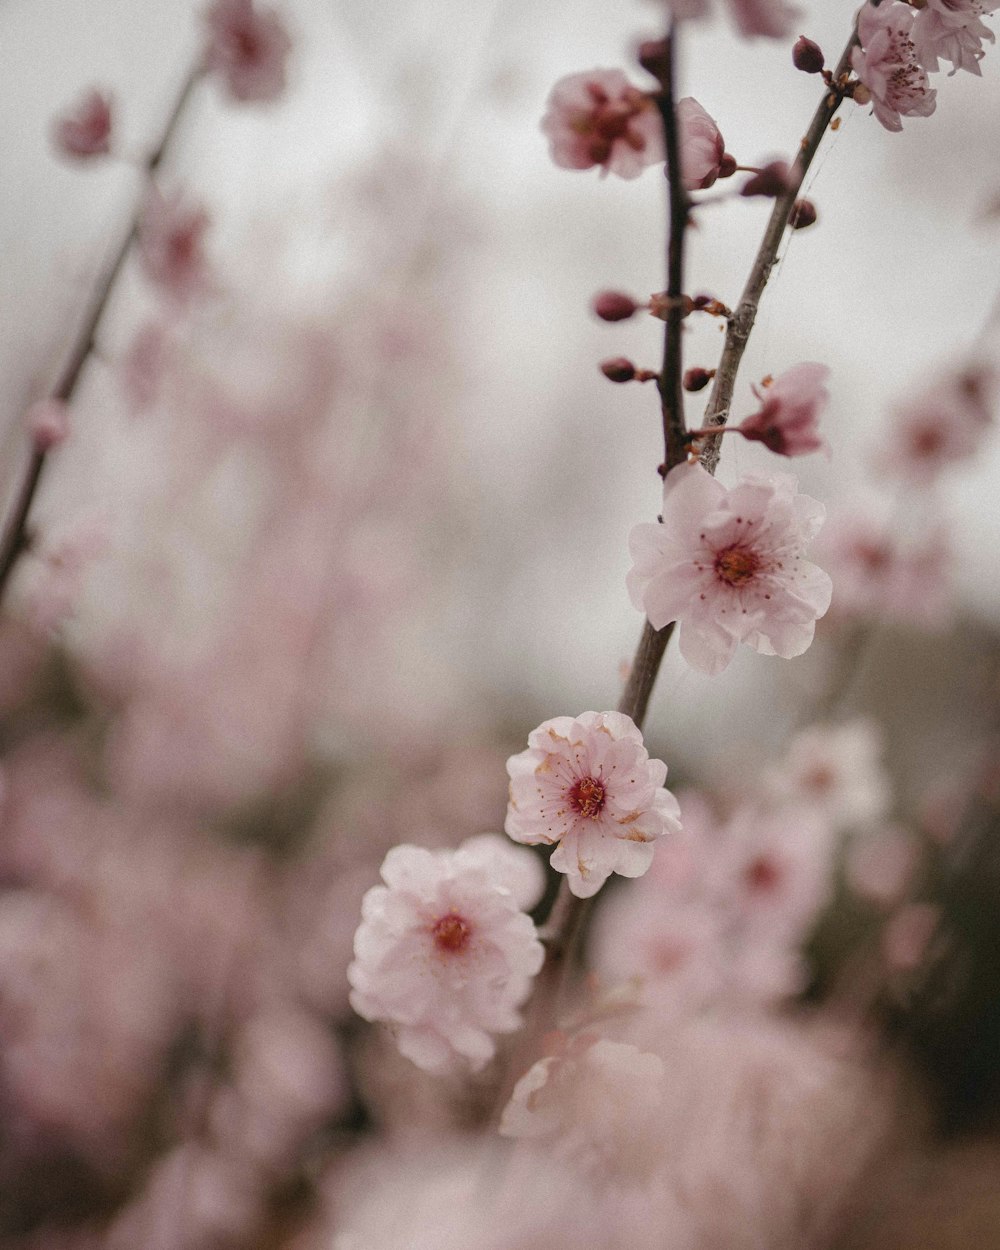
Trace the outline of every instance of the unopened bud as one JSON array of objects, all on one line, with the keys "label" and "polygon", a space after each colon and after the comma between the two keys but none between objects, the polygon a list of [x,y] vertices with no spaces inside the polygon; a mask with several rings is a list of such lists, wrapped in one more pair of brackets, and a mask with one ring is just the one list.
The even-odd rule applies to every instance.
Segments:
[{"label": "unopened bud", "polygon": [[730,177],[737,171],[738,166],[737,159],[727,152],[722,157],[719,163],[718,172],[718,178],[722,179]]},{"label": "unopened bud", "polygon": [[631,318],[640,306],[629,296],[621,292],[609,291],[601,291],[593,300],[592,308],[597,317],[605,321],[614,322],[625,320]]},{"label": "unopened bud", "polygon": [[715,370],[707,370],[702,367],[692,367],[684,373],[682,381],[683,387],[686,391],[694,393],[703,390],[709,383],[715,375]]},{"label": "unopened bud", "polygon": [[642,42],[637,51],[637,58],[639,65],[661,81],[666,77],[669,71],[669,49],[666,40],[648,40]]},{"label": "unopened bud", "polygon": [[793,63],[798,70],[811,74],[819,73],[823,70],[825,63],[825,58],[818,44],[804,36],[800,36],[793,48]]},{"label": "unopened bud", "polygon": [[623,383],[633,380],[636,375],[636,366],[624,356],[603,361],[600,366],[600,370],[608,380],[617,383]]},{"label": "unopened bud", "polygon": [[40,452],[47,452],[65,440],[69,430],[68,405],[62,400],[50,398],[35,402],[29,409],[27,415],[28,431],[36,450]]},{"label": "unopened bud", "polygon": [[852,97],[857,104],[861,105],[865,105],[871,102],[871,93],[868,87],[864,84],[859,82],[855,84],[851,93]]},{"label": "unopened bud", "polygon": [[789,168],[786,162],[778,160],[770,163],[759,170],[741,189],[740,194],[744,197],[756,197],[777,198],[788,189]]},{"label": "unopened bud", "polygon": [[791,228],[797,230],[804,229],[816,223],[818,214],[814,203],[807,199],[796,200],[788,219],[788,223]]}]

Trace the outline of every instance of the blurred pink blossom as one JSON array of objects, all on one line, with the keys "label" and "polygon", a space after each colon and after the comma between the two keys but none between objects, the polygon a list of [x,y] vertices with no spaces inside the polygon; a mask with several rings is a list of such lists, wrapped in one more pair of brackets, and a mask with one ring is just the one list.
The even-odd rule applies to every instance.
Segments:
[{"label": "blurred pink blossom", "polygon": [[181,303],[206,290],[208,283],[208,267],[203,240],[210,226],[210,217],[203,206],[186,202],[179,192],[164,194],[152,184],[146,198],[138,231],[138,252],[141,266],[147,278],[164,294]]},{"label": "blurred pink blossom", "polygon": [[531,845],[556,846],[549,862],[567,875],[570,891],[583,899],[596,893],[612,873],[635,878],[646,872],[653,860],[653,843],[666,834],[678,832],[680,811],[674,796],[662,787],[667,775],[666,764],[649,758],[641,733],[629,717],[617,712],[587,712],[575,717],[554,717],[530,733],[528,749],[507,761],[511,784],[505,831],[516,841]]},{"label": "blurred pink blossom", "polygon": [[857,29],[860,46],[852,51],[852,67],[870,94],[875,116],[890,131],[902,130],[901,116],[930,116],[936,107],[936,91],[930,88],[926,71],[920,63],[911,36],[915,15],[914,9],[900,0],[885,0],[877,8],[866,2],[860,10]]},{"label": "blurred pink blossom", "polygon": [[901,902],[915,874],[920,858],[920,846],[910,831],[898,825],[886,825],[868,834],[852,839],[848,847],[845,864],[847,881],[857,895],[883,906]]},{"label": "blurred pink blossom", "polygon": [[220,75],[233,99],[242,102],[271,102],[283,94],[286,84],[286,63],[292,44],[284,23],[275,10],[257,8],[253,0],[214,0],[205,15],[209,33],[205,64],[208,71]]},{"label": "blurred pink blossom", "polygon": [[603,176],[610,172],[627,179],[635,178],[649,165],[664,161],[661,117],[655,103],[648,95],[632,85],[620,69],[596,70],[570,75],[559,80],[551,91],[541,128],[549,140],[552,158],[559,167],[581,170],[599,166]]},{"label": "blurred pink blossom", "polygon": [[634,564],[626,580],[633,606],[644,611],[656,629],[680,620],[680,652],[694,668],[713,676],[727,667],[740,641],[763,653],[789,658],[802,654],[812,642],[816,620],[828,610],[832,586],[827,574],[804,558],[805,547],[820,529],[826,511],[819,502],[798,492],[796,480],[788,475],[747,475],[732,489],[725,488],[699,464],[684,464],[672,470],[664,481],[662,523],[635,525],[628,540]]},{"label": "blurred pink blossom", "polygon": [[880,459],[886,469],[910,481],[925,484],[932,482],[948,467],[965,462],[977,455],[994,424],[995,378],[983,366],[952,370],[895,405],[892,419]]},{"label": "blurred pink blossom", "polygon": [[73,109],[56,119],[53,128],[53,141],[58,153],[74,159],[85,160],[109,153],[112,124],[111,98],[104,92],[92,89],[81,98]]},{"label": "blurred pink blossom", "polygon": [[798,802],[820,812],[837,830],[872,823],[885,815],[891,799],[890,782],[881,758],[884,747],[883,735],[872,721],[860,719],[837,725],[814,725],[799,732],[792,741],[783,760],[766,771],[765,778],[766,792],[783,802]]},{"label": "blurred pink blossom", "polygon": [[772,452],[788,456],[808,454],[827,445],[818,432],[818,417],[830,398],[824,384],[829,375],[829,367],[816,363],[802,363],[787,370],[774,380],[751,389],[763,405],[759,411],[744,419],[737,427],[745,438],[762,442]]},{"label": "blurred pink blossom", "polygon": [[[802,11],[783,0],[728,0],[731,18],[741,35],[748,38],[758,37],[783,38],[791,33],[796,20]],[[696,19],[706,16],[711,10],[711,0],[667,0],[667,6],[677,19]]]},{"label": "blurred pink blossom", "polygon": [[885,925],[882,936],[882,953],[888,967],[895,972],[911,972],[922,966],[932,939],[937,931],[941,918],[940,908],[929,902],[908,903],[895,912]]}]

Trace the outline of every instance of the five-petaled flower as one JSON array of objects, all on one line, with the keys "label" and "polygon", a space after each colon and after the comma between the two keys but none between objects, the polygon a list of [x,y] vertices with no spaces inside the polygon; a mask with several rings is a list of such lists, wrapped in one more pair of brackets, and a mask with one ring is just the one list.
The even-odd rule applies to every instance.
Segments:
[{"label": "five-petaled flower", "polygon": [[729,663],[740,641],[762,653],[791,658],[805,651],[813,639],[816,620],[826,612],[832,596],[829,575],[804,559],[804,548],[820,529],[825,513],[822,503],[798,492],[795,478],[785,474],[744,476],[736,486],[728,490],[698,464],[678,465],[665,479],[661,523],[636,525],[630,534],[630,549],[635,562],[626,579],[633,605],[646,613],[654,629],[680,620],[680,652],[692,666],[708,674],[720,673]]},{"label": "five-petaled flower", "polygon": [[567,76],[557,81],[551,93],[541,127],[549,141],[552,158],[559,167],[584,170],[598,165],[603,175],[612,172],[626,179],[636,178],[645,167],[665,160],[660,113],[650,96],[631,84],[625,74],[616,69],[596,69]]},{"label": "five-petaled flower", "polygon": [[913,8],[899,0],[889,0],[876,8],[867,3],[860,11],[857,28],[860,46],[852,51],[852,67],[870,94],[875,116],[890,131],[902,130],[901,116],[929,116],[936,108],[936,91],[930,88],[927,73],[918,59],[911,35],[915,14]]},{"label": "five-petaled flower", "polygon": [[640,730],[628,716],[615,712],[586,712],[575,718],[564,715],[545,722],[529,735],[529,749],[509,759],[510,795],[505,830],[517,842],[556,846],[550,861],[553,867],[566,874],[571,892],[581,899],[595,894],[613,872],[628,877],[642,876],[652,863],[654,842],[665,834],[678,832],[680,811],[675,797],[663,787],[667,772],[666,764],[649,758]]}]

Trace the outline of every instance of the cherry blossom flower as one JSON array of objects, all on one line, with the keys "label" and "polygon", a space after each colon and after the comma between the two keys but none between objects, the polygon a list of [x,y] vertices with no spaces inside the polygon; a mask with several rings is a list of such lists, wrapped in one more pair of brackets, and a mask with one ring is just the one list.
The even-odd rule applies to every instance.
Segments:
[{"label": "cherry blossom flower", "polygon": [[275,11],[257,9],[252,0],[215,0],[206,14],[209,36],[205,62],[207,69],[221,77],[233,99],[242,102],[269,102],[279,97],[286,87],[286,63],[292,44],[283,22]]},{"label": "cherry blossom flower", "polygon": [[766,770],[765,783],[768,794],[782,801],[800,802],[819,812],[836,828],[848,828],[876,821],[885,815],[891,796],[889,780],[881,761],[883,747],[882,734],[873,722],[861,718],[838,726],[814,725],[796,734],[781,764]]},{"label": "cherry blossom flower", "polygon": [[856,895],[883,906],[901,902],[916,872],[920,858],[920,845],[910,831],[898,825],[885,825],[869,835],[853,838],[848,847],[845,862],[846,880]]},{"label": "cherry blossom flower", "polygon": [[112,124],[111,100],[106,93],[94,89],[85,94],[72,110],[55,120],[52,135],[53,143],[60,154],[73,159],[86,160],[109,153]]},{"label": "cherry blossom flower", "polygon": [[749,440],[762,442],[774,453],[789,456],[806,454],[826,446],[818,431],[818,415],[829,399],[824,383],[829,375],[828,366],[807,362],[793,367],[760,389],[754,386],[753,391],[762,404],[761,410],[741,421],[738,430]]},{"label": "cherry blossom flower", "polygon": [[911,36],[915,14],[913,8],[899,0],[888,0],[876,8],[866,3],[858,17],[858,38],[861,46],[852,50],[852,67],[870,94],[875,116],[890,131],[902,130],[901,116],[930,116],[936,107],[936,92],[930,88],[927,73],[919,61]]},{"label": "cherry blossom flower", "polygon": [[541,123],[542,132],[548,137],[552,159],[559,167],[581,170],[599,166],[604,177],[609,171],[625,179],[635,178],[648,166],[664,160],[662,125],[658,109],[650,97],[630,83],[624,73],[615,69],[597,69],[567,76],[556,83],[549,97],[547,110]]},{"label": "cherry blossom flower", "polygon": [[631,599],[657,629],[680,620],[680,652],[692,666],[708,674],[720,673],[729,663],[740,641],[760,652],[790,658],[804,653],[813,639],[816,621],[829,607],[832,586],[828,574],[804,559],[804,549],[822,525],[825,510],[819,502],[798,492],[795,479],[788,475],[746,476],[732,489],[724,488],[699,464],[686,464],[672,470],[664,482],[662,523],[636,525],[628,543],[635,562],[626,579]]},{"label": "cherry blossom flower", "polygon": [[179,193],[163,194],[152,185],[147,196],[138,234],[139,259],[144,272],[152,283],[178,302],[185,302],[207,287],[207,262],[204,250],[204,237],[210,225],[208,213],[202,206],[186,203]]},{"label": "cherry blossom flower", "polygon": [[659,760],[650,760],[640,731],[628,716],[615,712],[587,712],[575,718],[564,716],[546,721],[529,735],[529,749],[507,760],[511,792],[504,830],[518,843],[556,846],[550,861],[553,867],[567,875],[571,892],[582,899],[595,894],[612,873],[638,878],[648,870],[653,858],[653,843],[665,834],[679,832],[679,807],[673,795],[663,787],[668,768]]},{"label": "cherry blossom flower", "polygon": [[993,425],[993,376],[984,369],[972,367],[951,371],[935,383],[924,387],[896,406],[881,461],[885,468],[912,482],[929,485],[949,465],[961,463],[975,456]]},{"label": "cherry blossom flower", "polygon": [[993,13],[1000,5],[992,0],[927,0],[913,22],[912,37],[918,59],[925,69],[931,72],[938,71],[941,58],[953,65],[951,75],[962,69],[981,77],[979,62],[985,54],[982,41],[995,42],[995,34],[980,20],[983,15]]},{"label": "cherry blossom flower", "polygon": [[382,866],[383,886],[374,886],[364,897],[361,924],[355,936],[355,958],[348,970],[352,1007],[367,1020],[387,1022],[395,1028],[399,1050],[421,1068],[441,1075],[466,1065],[479,1070],[496,1052],[492,1034],[514,1031],[522,1021],[517,1010],[530,992],[531,979],[542,966],[544,953],[531,920],[520,908],[537,903],[541,884],[536,878],[531,888],[524,853],[495,837],[470,840],[454,851],[431,851],[407,844],[391,849]]},{"label": "cherry blossom flower", "polygon": [[684,187],[689,191],[705,189],[713,185],[720,175],[726,153],[724,140],[715,122],[698,102],[691,96],[680,100],[677,105],[677,114],[680,131],[680,156]]},{"label": "cherry blossom flower", "polygon": [[[801,11],[784,0],[729,0],[730,16],[740,34],[747,38],[759,37],[782,38],[790,34]],[[697,19],[707,16],[711,10],[710,0],[667,0],[667,5],[675,19]]]}]

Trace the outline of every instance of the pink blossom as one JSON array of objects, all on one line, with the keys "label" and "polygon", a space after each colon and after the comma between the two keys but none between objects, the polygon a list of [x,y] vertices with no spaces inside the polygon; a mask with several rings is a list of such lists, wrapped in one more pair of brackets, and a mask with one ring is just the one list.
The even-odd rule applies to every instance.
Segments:
[{"label": "pink blossom", "polygon": [[699,464],[684,464],[673,470],[664,482],[662,523],[636,525],[628,543],[635,563],[626,580],[632,602],[658,630],[673,621],[681,621],[680,651],[690,665],[710,675],[723,671],[741,641],[764,654],[792,657],[802,654],[813,640],[816,620],[828,610],[832,585],[826,573],[804,559],[804,549],[822,525],[825,510],[819,502],[798,492],[796,481],[790,475],[746,476],[732,489],[723,487]]},{"label": "pink blossom", "polygon": [[994,34],[981,20],[982,15],[991,14],[1000,6],[992,0],[927,0],[913,22],[912,37],[918,59],[927,71],[934,72],[939,69],[939,58],[952,63],[952,75],[961,68],[981,77],[979,62],[985,54],[982,41],[996,42]]},{"label": "pink blossom", "polygon": [[206,14],[209,36],[205,64],[209,72],[218,73],[233,99],[243,102],[270,102],[284,93],[286,83],[286,63],[292,44],[283,21],[274,10],[259,10],[252,0],[214,0]]},{"label": "pink blossom", "polygon": [[759,411],[743,420],[738,427],[745,438],[762,442],[774,453],[789,456],[806,454],[826,446],[818,431],[818,415],[830,398],[824,384],[829,374],[828,366],[807,362],[793,367],[768,384],[762,384],[762,389],[752,388],[762,405]]},{"label": "pink blossom", "polygon": [[551,92],[541,128],[549,140],[552,158],[559,167],[581,170],[599,166],[603,175],[612,172],[627,180],[637,177],[645,167],[663,161],[664,154],[661,119],[657,107],[649,96],[631,84],[623,72],[615,69],[596,70],[567,76],[558,81]]},{"label": "pink blossom", "polygon": [[95,89],[86,93],[70,111],[55,120],[52,135],[54,145],[60,154],[75,159],[84,160],[109,153],[112,122],[111,100],[106,93]]},{"label": "pink blossom", "polygon": [[860,718],[841,725],[813,725],[797,734],[780,764],[767,770],[764,781],[769,794],[780,801],[801,803],[820,813],[837,829],[867,824],[884,817],[891,799],[890,783],[880,757],[885,745],[876,724]]},{"label": "pink blossom", "polygon": [[374,886],[364,897],[361,924],[355,936],[355,958],[348,970],[353,1008],[367,1020],[389,1022],[395,1029],[400,1051],[422,1069],[442,1074],[466,1064],[478,1070],[495,1054],[493,1034],[513,1031],[522,1022],[517,1010],[530,992],[531,979],[542,966],[544,953],[531,920],[518,905],[527,901],[522,852],[494,838],[471,840],[454,851],[435,851],[402,844],[389,852],[381,868],[385,886]]},{"label": "pink blossom", "polygon": [[[782,38],[790,34],[801,11],[784,0],[728,0],[730,16],[740,34],[747,38],[759,37]],[[711,9],[710,0],[667,0],[667,5],[675,19],[697,19],[708,15]]]},{"label": "pink blossom", "polygon": [[892,422],[881,459],[884,467],[915,483],[929,484],[946,468],[973,458],[993,426],[993,376],[984,369],[972,367],[951,371],[938,381],[916,392],[895,407]]},{"label": "pink blossom", "polygon": [[172,298],[184,303],[207,287],[207,262],[204,250],[204,237],[210,225],[208,213],[202,206],[186,203],[179,193],[164,196],[154,184],[148,193],[138,232],[139,257],[143,270],[151,282]]},{"label": "pink blossom", "polygon": [[907,829],[896,825],[886,825],[871,834],[854,838],[849,845],[845,862],[846,879],[852,890],[861,897],[884,906],[901,902],[915,874],[920,858],[919,844]]},{"label": "pink blossom", "polygon": [[564,716],[546,721],[529,735],[529,749],[508,759],[507,770],[512,781],[505,830],[516,842],[556,846],[550,861],[553,867],[567,874],[571,892],[582,899],[594,895],[613,872],[630,878],[645,874],[653,860],[653,843],[665,834],[679,831],[679,807],[673,795],[663,787],[668,768],[659,760],[650,760],[640,731],[629,717],[617,712],[587,712],[575,718]]},{"label": "pink blossom", "polygon": [[680,131],[680,156],[684,187],[690,191],[707,188],[713,185],[719,176],[725,152],[725,143],[715,122],[693,97],[685,97],[677,103],[677,114]]},{"label": "pink blossom", "polygon": [[920,63],[910,36],[915,14],[913,8],[899,0],[886,0],[878,8],[865,4],[858,17],[858,38],[861,46],[852,50],[852,68],[870,93],[875,115],[888,130],[902,130],[901,116],[930,116],[936,107],[936,92],[930,88],[926,71]]}]

